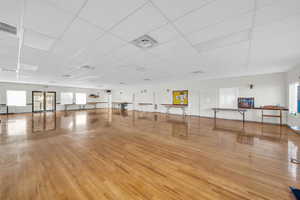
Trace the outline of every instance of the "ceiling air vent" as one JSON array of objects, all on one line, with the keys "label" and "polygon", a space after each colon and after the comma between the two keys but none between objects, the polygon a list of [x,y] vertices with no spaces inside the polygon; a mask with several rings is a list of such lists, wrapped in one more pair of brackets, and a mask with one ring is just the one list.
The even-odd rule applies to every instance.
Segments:
[{"label": "ceiling air vent", "polygon": [[1,31],[11,34],[16,35],[17,33],[17,28],[14,26],[1,22],[0,23],[0,31]]},{"label": "ceiling air vent", "polygon": [[69,74],[65,74],[61,76],[64,78],[71,78],[73,76]]},{"label": "ceiling air vent", "polygon": [[147,49],[152,48],[158,45],[158,42],[154,39],[148,35],[144,35],[132,41],[132,45],[133,44],[138,47],[143,49]]},{"label": "ceiling air vent", "polygon": [[197,71],[190,72],[193,74],[201,74],[205,73],[201,70],[197,70]]},{"label": "ceiling air vent", "polygon": [[80,67],[80,69],[85,70],[94,70],[95,68],[95,67],[88,65],[84,65]]}]

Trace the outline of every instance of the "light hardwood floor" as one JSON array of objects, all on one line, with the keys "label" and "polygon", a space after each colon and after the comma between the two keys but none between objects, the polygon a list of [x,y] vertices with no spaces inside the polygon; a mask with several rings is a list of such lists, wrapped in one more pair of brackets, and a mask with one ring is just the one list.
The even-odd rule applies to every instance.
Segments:
[{"label": "light hardwood floor", "polygon": [[188,117],[184,120],[179,116],[167,116],[163,114],[158,114],[131,112],[122,114],[103,109],[85,111],[74,111],[40,114],[20,114],[5,116],[1,116],[0,141],[0,200],[31,200],[38,199],[61,200],[107,200],[133,200],[137,199],[154,200],[259,200],[279,200],[292,199],[288,186],[292,185],[300,187],[300,170],[298,165],[290,163],[290,158],[300,158],[299,154],[300,136],[293,133],[287,128],[274,125],[262,125],[258,123],[246,123],[245,130],[241,130],[241,121],[218,120],[215,128],[213,119],[193,117]]}]

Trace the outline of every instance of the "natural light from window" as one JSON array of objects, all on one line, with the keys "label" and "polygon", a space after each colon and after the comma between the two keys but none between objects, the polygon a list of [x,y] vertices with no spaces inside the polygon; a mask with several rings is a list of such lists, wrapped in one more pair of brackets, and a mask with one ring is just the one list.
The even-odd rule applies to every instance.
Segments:
[{"label": "natural light from window", "polygon": [[300,94],[298,93],[299,87],[299,83],[294,83],[289,85],[289,112],[291,113],[295,113],[299,112],[299,108],[300,98],[299,99]]},{"label": "natural light from window", "polygon": [[73,93],[71,92],[62,92],[61,95],[61,103],[62,105],[69,104],[73,104]]},{"label": "natural light from window", "polygon": [[219,104],[220,108],[235,108],[237,107],[238,89],[239,88],[220,88],[219,91]]},{"label": "natural light from window", "polygon": [[84,93],[76,93],[76,104],[82,104],[80,105],[86,104],[86,94]]},{"label": "natural light from window", "polygon": [[26,106],[26,91],[11,90],[7,90],[7,106]]}]

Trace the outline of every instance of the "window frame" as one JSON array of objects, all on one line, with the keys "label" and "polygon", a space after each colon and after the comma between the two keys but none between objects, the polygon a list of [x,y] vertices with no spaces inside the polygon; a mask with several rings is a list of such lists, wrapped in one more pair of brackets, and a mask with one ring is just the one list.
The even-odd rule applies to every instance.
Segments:
[{"label": "window frame", "polygon": [[[75,93],[75,104],[78,105],[85,105],[87,102],[87,94],[82,92],[77,92],[79,93]],[[85,100],[84,103],[82,102],[83,103],[79,102],[78,104],[77,99],[78,101],[77,95],[84,95],[85,96]]]}]

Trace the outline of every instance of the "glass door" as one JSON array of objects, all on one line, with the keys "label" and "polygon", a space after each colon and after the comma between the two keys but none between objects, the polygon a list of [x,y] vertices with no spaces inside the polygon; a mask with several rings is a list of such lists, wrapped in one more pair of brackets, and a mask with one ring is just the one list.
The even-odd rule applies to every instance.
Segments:
[{"label": "glass door", "polygon": [[56,92],[45,92],[45,110],[48,111],[55,111],[56,109]]},{"label": "glass door", "polygon": [[40,112],[44,111],[44,93],[40,91],[33,91],[32,94],[32,108],[33,112]]}]

